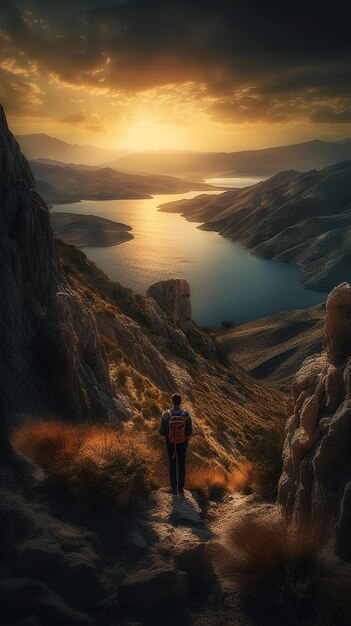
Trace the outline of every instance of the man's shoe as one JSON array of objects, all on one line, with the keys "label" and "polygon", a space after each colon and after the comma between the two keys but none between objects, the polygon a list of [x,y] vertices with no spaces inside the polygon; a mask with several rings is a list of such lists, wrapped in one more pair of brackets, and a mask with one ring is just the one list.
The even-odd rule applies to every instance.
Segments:
[{"label": "man's shoe", "polygon": [[177,494],[177,490],[175,489],[169,488],[171,489],[169,489],[165,492],[168,494],[175,495]]},{"label": "man's shoe", "polygon": [[180,495],[184,495],[184,489],[178,489],[178,494]]}]

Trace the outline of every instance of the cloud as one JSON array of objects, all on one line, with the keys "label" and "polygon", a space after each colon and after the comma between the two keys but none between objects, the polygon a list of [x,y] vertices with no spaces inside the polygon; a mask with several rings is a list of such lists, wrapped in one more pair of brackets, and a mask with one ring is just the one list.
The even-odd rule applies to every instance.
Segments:
[{"label": "cloud", "polygon": [[311,121],[318,123],[344,123],[351,124],[351,107],[340,111],[335,111],[327,108],[315,111],[311,116]]},{"label": "cloud", "polygon": [[85,111],[81,111],[77,112],[73,112],[67,114],[59,120],[60,123],[69,125],[77,127],[78,126],[96,133],[106,133],[106,127],[110,125],[115,125],[118,118],[115,116],[103,116],[97,113],[89,113]]},{"label": "cloud", "polygon": [[60,123],[71,124],[81,124],[86,122],[86,115],[83,113],[70,113],[72,114],[68,114],[58,121],[62,122]]},{"label": "cloud", "polygon": [[214,119],[231,122],[263,121],[278,122],[300,119],[340,123],[349,121],[348,112],[351,107],[351,39],[348,32],[351,19],[351,4],[344,0],[284,3],[276,0],[210,0],[148,0],[128,0],[116,2],[91,0],[63,1],[54,5],[43,0],[26,0],[26,10],[14,6],[3,11],[4,34],[8,46],[15,50],[17,57],[26,58],[43,74],[50,74],[58,84],[84,87],[93,94],[138,93],[171,85],[193,84],[192,99],[205,102],[209,116]]}]

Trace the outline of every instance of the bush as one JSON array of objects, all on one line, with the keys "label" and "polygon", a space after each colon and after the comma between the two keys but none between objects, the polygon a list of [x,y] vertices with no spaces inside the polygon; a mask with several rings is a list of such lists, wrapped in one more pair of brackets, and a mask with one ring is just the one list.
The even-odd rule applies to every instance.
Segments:
[{"label": "bush", "polygon": [[253,466],[252,462],[248,461],[244,461],[232,470],[229,476],[229,484],[231,492],[237,492],[250,493],[252,490],[252,485],[251,487],[252,480],[251,476],[253,471]]},{"label": "bush", "polygon": [[202,502],[206,503],[210,500],[214,500],[222,498],[227,493],[230,491],[229,474],[224,470],[216,466],[195,465],[189,467],[186,476],[186,486],[194,495],[199,497]]},{"label": "bush", "polygon": [[154,463],[155,459],[143,436],[139,433],[128,434],[108,428],[78,425],[71,425],[58,421],[44,422],[40,421],[24,425],[17,430],[12,441],[15,448],[41,466],[54,481],[64,486],[79,502],[93,506],[109,502],[118,507],[124,507],[140,496],[149,492],[153,486]]},{"label": "bush", "polygon": [[244,454],[251,466],[249,474],[249,487],[263,498],[274,501],[276,498],[279,479],[282,473],[283,466],[282,459],[282,455],[285,433],[285,424],[281,421],[262,428],[252,437],[252,438],[245,450]]},{"label": "bush", "polygon": [[326,527],[306,523],[291,527],[279,512],[275,513],[240,517],[228,530],[224,550],[218,550],[214,558],[219,573],[232,591],[239,593],[247,609],[251,608],[270,624],[323,624],[331,626],[351,623],[351,567],[339,563],[331,549]]}]

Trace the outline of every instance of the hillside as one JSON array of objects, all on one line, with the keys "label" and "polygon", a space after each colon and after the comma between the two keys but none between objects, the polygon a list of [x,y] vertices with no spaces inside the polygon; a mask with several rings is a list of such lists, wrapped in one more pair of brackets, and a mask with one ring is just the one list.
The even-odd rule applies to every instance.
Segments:
[{"label": "hillside", "polygon": [[51,225],[56,236],[73,245],[78,247],[91,246],[95,247],[100,246],[114,246],[134,238],[130,231],[132,227],[119,223],[93,215],[85,215],[61,212],[50,212],[50,219]]},{"label": "hillside", "polygon": [[351,158],[351,140],[344,143],[335,143],[315,140],[303,143],[264,149],[233,152],[189,154],[190,153],[157,152],[133,153],[105,164],[120,170],[141,173],[149,173],[170,174],[178,176],[199,176],[203,177],[220,176],[270,176],[283,169],[296,169],[306,171],[313,168],[320,169],[341,161]]},{"label": "hillside", "polygon": [[307,287],[328,292],[335,284],[350,279],[351,237],[351,161],[346,161],[321,170],[302,173],[294,170],[280,173],[256,185],[240,190],[229,191],[217,196],[198,197],[192,200],[163,205],[160,210],[180,212],[186,218],[193,221],[203,221],[201,228],[205,230],[213,230],[250,248],[252,253],[264,257],[301,264],[307,273],[301,282]]},{"label": "hillside", "polygon": [[306,358],[321,351],[324,332],[325,304],[321,304],[310,308],[287,311],[237,326],[220,335],[223,351],[227,358],[233,363],[239,364],[254,377],[266,381],[279,388],[290,392],[293,378]]},{"label": "hillside", "polygon": [[32,161],[31,166],[38,190],[47,203],[54,204],[72,203],[82,200],[104,200],[128,198],[149,198],[152,194],[183,193],[196,189],[211,189],[209,185],[199,182],[184,181],[173,177],[155,175],[143,176],[121,173],[107,167],[98,169],[86,166],[58,165],[40,161]]}]

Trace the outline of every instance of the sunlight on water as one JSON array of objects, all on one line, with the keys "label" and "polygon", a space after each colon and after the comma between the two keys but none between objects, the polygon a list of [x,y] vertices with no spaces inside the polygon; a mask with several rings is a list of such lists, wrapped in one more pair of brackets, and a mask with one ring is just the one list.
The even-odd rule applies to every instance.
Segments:
[{"label": "sunlight on water", "polygon": [[298,283],[304,273],[298,266],[255,257],[248,254],[247,250],[213,232],[202,231],[179,215],[159,212],[156,207],[164,202],[194,197],[200,192],[190,192],[186,194],[158,195],[151,199],[140,200],[86,201],[74,204],[55,206],[52,210],[96,215],[131,225],[134,239],[117,246],[101,248],[84,248],[84,253],[112,278],[139,293],[144,293],[150,284],[159,280],[175,277],[184,277],[190,282],[193,317],[201,325],[218,325],[223,319],[242,322],[287,309],[309,306],[325,300],[325,294],[306,290]]},{"label": "sunlight on water", "polygon": [[254,185],[268,178],[264,176],[262,177],[228,177],[210,178],[205,180],[206,183],[215,186],[229,188],[242,188]]}]

